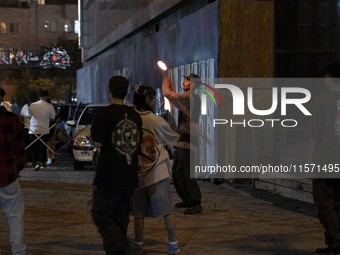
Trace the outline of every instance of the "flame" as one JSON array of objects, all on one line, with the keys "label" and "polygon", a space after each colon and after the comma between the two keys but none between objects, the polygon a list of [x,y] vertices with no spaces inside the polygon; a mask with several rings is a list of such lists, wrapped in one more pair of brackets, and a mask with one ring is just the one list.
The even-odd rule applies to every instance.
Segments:
[{"label": "flame", "polygon": [[162,61],[158,61],[157,64],[160,69],[164,71],[168,70],[167,69],[167,68],[166,64]]},{"label": "flame", "polygon": [[164,98],[164,110],[171,112],[171,105],[169,101],[165,96]]}]

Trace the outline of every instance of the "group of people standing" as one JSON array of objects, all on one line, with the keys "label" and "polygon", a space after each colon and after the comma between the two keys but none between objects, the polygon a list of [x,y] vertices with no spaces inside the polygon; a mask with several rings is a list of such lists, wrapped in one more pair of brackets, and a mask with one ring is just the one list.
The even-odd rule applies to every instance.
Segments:
[{"label": "group of people standing", "polygon": [[[198,113],[189,109],[200,109],[200,102],[198,97],[192,93],[195,87],[194,83],[190,80],[199,76],[192,74],[184,78],[183,87],[185,93],[178,93],[174,90],[169,77],[165,77],[162,85],[163,93],[179,111],[178,129],[175,133],[166,121],[153,113],[156,102],[156,92],[151,86],[137,85],[133,86],[134,98],[134,108],[123,104],[130,82],[122,76],[113,76],[109,82],[109,93],[110,105],[104,108],[95,115],[91,128],[91,141],[100,151],[94,182],[93,201],[91,210],[93,219],[103,240],[104,249],[107,255],[116,254],[142,254],[144,217],[163,217],[168,235],[168,254],[174,254],[180,252],[178,241],[175,232],[173,212],[173,205],[170,184],[171,169],[168,148],[175,148],[172,176],[176,190],[182,200],[176,207],[186,207],[185,214],[197,214],[202,212],[201,201],[201,193],[196,180],[190,178],[190,125],[191,119],[198,118]],[[132,205],[131,213],[134,217],[135,240],[131,241],[127,236],[127,228],[129,223],[130,205]],[[194,102],[195,106],[189,104]]]},{"label": "group of people standing", "polygon": [[[193,109],[199,108],[200,101],[190,92],[195,84],[189,80],[197,76],[192,74],[183,81],[184,93],[176,93],[169,78],[165,77],[163,83],[163,93],[180,111],[178,129],[175,133],[166,121],[153,113],[156,102],[156,91],[149,86],[137,85],[133,88],[134,94],[134,107],[125,105],[124,101],[130,82],[122,76],[113,76],[109,82],[109,93],[110,105],[104,108],[95,115],[91,128],[91,142],[100,150],[93,186],[93,200],[91,212],[94,221],[103,240],[104,249],[107,254],[142,254],[143,239],[144,217],[154,217],[163,216],[168,234],[168,253],[173,254],[180,252],[178,241],[175,233],[172,196],[170,186],[171,167],[169,157],[169,148],[175,148],[175,153],[172,175],[176,190],[183,201],[175,206],[180,207],[187,207],[184,214],[196,214],[202,212],[200,190],[196,180],[190,178],[190,118],[198,118],[198,112],[193,114],[189,111],[191,98],[197,105]],[[47,102],[48,93],[45,89],[40,91],[39,96],[33,93],[29,94],[29,101],[21,110],[21,116],[11,112],[2,100],[5,94],[1,88],[0,125],[0,194],[1,206],[7,217],[10,225],[10,241],[13,254],[18,255],[26,254],[26,246],[24,242],[23,225],[24,205],[19,183],[17,179],[26,162],[36,161],[35,171],[46,166],[46,146],[49,135],[49,128],[51,123],[55,118],[55,111],[52,105]],[[127,230],[130,212],[134,216],[135,236],[134,242],[127,238]]]}]

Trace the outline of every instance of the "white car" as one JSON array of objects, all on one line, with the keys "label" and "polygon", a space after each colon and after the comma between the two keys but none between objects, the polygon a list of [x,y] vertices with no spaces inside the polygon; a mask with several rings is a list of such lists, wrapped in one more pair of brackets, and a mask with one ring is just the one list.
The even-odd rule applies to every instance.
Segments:
[{"label": "white car", "polygon": [[79,170],[83,169],[85,163],[92,163],[93,154],[95,153],[96,149],[90,142],[88,138],[90,135],[91,124],[95,114],[99,109],[103,107],[108,106],[108,104],[88,104],[84,109],[81,114],[78,120],[71,120],[66,123],[69,125],[75,127],[75,133],[73,144],[73,154],[74,158],[73,162],[73,166],[75,170]]}]

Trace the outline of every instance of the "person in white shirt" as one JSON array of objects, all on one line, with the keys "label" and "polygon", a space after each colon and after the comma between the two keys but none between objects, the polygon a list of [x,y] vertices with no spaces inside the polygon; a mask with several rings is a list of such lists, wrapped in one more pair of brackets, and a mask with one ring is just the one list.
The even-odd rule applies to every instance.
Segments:
[{"label": "person in white shirt", "polygon": [[[29,146],[30,142],[29,129],[30,131],[30,122],[31,116],[28,110],[28,109],[31,104],[31,103],[35,102],[40,99],[37,93],[37,92],[33,90],[34,91],[29,92],[27,96],[27,102],[22,108],[20,114],[22,116],[22,120],[24,127],[24,131],[25,147]],[[26,166],[28,167],[32,166],[33,162],[34,163],[32,146],[31,146],[26,149]]]},{"label": "person in white shirt", "polygon": [[47,155],[47,149],[44,143],[47,144],[49,136],[49,131],[50,121],[54,121],[55,117],[55,108],[49,103],[45,100],[48,98],[48,90],[40,90],[39,94],[40,100],[31,104],[29,107],[29,113],[31,117],[29,135],[30,133],[30,141],[32,142],[36,139],[36,135],[42,135],[41,139],[37,140],[33,145],[33,159],[37,160],[36,165],[34,170],[39,171],[42,167],[46,167]]}]

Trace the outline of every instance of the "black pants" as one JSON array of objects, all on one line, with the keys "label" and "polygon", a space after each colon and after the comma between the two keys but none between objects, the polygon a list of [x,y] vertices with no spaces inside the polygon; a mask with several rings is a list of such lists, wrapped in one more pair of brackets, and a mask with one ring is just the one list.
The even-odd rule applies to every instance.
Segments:
[{"label": "black pants", "polygon": [[184,149],[176,147],[176,150],[174,154],[174,161],[172,169],[172,176],[174,185],[177,192],[182,201],[190,206],[201,204],[201,192],[198,184],[196,179],[190,178],[190,149]]},{"label": "black pants", "polygon": [[93,220],[103,240],[103,245],[107,255],[119,254],[124,255],[131,254],[135,254],[127,237],[127,230],[129,222],[130,201],[131,195],[131,190],[111,190],[98,189],[93,192],[93,200],[91,212]]},{"label": "black pants", "polygon": [[339,183],[339,179],[334,180],[330,179],[317,179],[313,181],[313,198],[314,202],[318,209],[318,214],[320,222],[325,228],[325,242],[328,247],[335,248],[340,248],[340,200]]},{"label": "black pants", "polygon": [[[41,137],[31,145],[33,153],[33,157],[35,161],[43,163],[46,163],[47,159],[47,149],[46,145],[49,138],[49,134],[46,134]],[[32,142],[37,138],[35,135],[31,134],[30,135],[30,141]],[[41,140],[44,141],[45,144],[42,143]],[[40,136],[39,134],[38,136]]]}]

